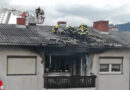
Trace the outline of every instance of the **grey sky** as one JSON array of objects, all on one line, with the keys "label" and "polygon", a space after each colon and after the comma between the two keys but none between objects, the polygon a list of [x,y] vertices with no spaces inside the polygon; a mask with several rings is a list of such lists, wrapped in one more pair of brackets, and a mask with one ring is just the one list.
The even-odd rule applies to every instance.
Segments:
[{"label": "grey sky", "polygon": [[100,20],[108,20],[111,22],[109,23],[118,24],[123,23],[130,22],[130,1],[128,0],[20,0],[22,1],[16,0],[0,0],[0,7],[6,7],[19,9],[24,11],[29,10],[31,11],[39,6],[44,9],[45,13],[46,21],[45,19],[45,24],[54,25],[55,25],[57,21],[63,21],[61,20],[67,21],[69,25],[73,25],[76,26],[82,23],[87,23],[85,24],[92,25],[93,23],[93,21]]}]

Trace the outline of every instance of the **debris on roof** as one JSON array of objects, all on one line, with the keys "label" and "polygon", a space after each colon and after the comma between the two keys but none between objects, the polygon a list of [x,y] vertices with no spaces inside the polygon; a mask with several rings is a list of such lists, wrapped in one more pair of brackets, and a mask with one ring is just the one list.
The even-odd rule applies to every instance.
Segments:
[{"label": "debris on roof", "polygon": [[[96,47],[94,48],[99,47],[121,47],[122,45],[123,44],[119,44],[121,43],[113,39],[108,36],[103,35],[93,31],[94,30],[90,30],[93,28],[88,28],[89,30],[89,39],[91,40],[87,41],[83,41],[76,39],[63,35],[59,34],[55,34],[51,32],[51,28],[54,26],[37,26],[35,30],[37,30],[37,31],[41,36],[42,37],[47,40],[48,40],[48,44],[51,45],[49,44],[61,46],[65,45],[63,46],[69,45],[81,47]],[[61,27],[60,29],[62,29]]]},{"label": "debris on roof", "polygon": [[116,40],[115,40],[108,35],[99,34],[99,33],[93,31],[92,28],[89,27],[88,29],[89,33],[89,36],[88,36],[90,40],[86,41],[82,41],[65,35],[59,34],[55,34],[51,32],[51,28],[54,26],[26,26],[25,28],[17,27],[17,25],[1,24],[0,27],[0,45],[39,45],[48,46],[65,47],[82,47],[95,48],[99,48],[103,47],[106,48],[117,47],[121,47],[122,45],[121,43]]}]

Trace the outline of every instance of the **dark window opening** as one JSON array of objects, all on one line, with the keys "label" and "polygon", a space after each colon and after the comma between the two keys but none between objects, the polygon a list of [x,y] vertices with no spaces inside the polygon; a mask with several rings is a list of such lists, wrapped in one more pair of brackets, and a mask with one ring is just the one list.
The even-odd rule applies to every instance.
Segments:
[{"label": "dark window opening", "polygon": [[[85,67],[86,62],[85,59],[80,56],[55,56],[47,55],[49,56],[45,56],[45,67],[44,71],[45,69],[44,82],[44,88],[48,89],[52,89],[67,88],[86,88],[95,87],[95,82],[96,78],[93,74],[93,76],[81,76],[81,72],[82,74],[86,69],[86,65]],[[67,72],[69,73],[66,73]]]},{"label": "dark window opening", "polygon": [[71,72],[73,67],[73,62],[74,60],[77,61],[81,58],[77,56],[51,56],[47,55],[49,56],[45,56],[45,73],[49,72],[47,73],[52,72]]}]

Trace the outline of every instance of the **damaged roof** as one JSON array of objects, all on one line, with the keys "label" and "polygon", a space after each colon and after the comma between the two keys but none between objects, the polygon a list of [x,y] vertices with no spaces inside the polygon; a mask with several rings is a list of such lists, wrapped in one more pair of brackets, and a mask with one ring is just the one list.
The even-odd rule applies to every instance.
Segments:
[{"label": "damaged roof", "polygon": [[[96,32],[89,27],[88,29],[89,31],[89,35],[86,37],[88,38],[87,41],[82,41],[68,36],[59,34],[53,34],[55,33],[51,32],[51,29],[55,26],[38,26],[34,27],[29,27],[35,29],[43,39],[47,40],[48,41],[44,43],[44,40],[42,40],[43,46],[44,44],[53,45],[57,45],[58,47],[63,46],[67,47],[67,46],[71,47],[72,45],[72,47],[76,46],[81,47],[91,47],[89,48],[94,47],[92,48],[96,47],[94,48],[101,47],[121,47],[122,45],[121,43],[113,38],[112,38],[108,35],[104,35]],[[58,29],[61,31],[64,29],[62,28]]]},{"label": "damaged roof", "polygon": [[[108,35],[103,35],[93,31],[92,28],[89,28],[89,37],[88,35],[89,40],[87,41],[82,41],[72,38],[71,37],[59,34],[55,34],[51,32],[51,28],[54,26],[22,26],[22,27],[18,25],[1,24],[0,27],[0,45],[32,45],[36,46],[41,45],[46,46],[50,46],[67,47],[94,47],[92,48],[99,47],[121,47],[122,45],[119,41],[115,39]],[[60,29],[62,29],[61,27]]]}]

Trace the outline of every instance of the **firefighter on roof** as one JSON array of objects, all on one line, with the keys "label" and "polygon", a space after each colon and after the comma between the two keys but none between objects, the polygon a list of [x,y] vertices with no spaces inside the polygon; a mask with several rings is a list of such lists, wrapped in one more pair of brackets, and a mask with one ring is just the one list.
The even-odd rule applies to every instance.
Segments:
[{"label": "firefighter on roof", "polygon": [[86,36],[88,33],[87,25],[81,24],[79,27],[79,29],[77,33],[79,38],[83,40],[85,40],[87,36]]},{"label": "firefighter on roof", "polygon": [[79,27],[78,33],[79,35],[88,34],[87,25],[81,24]]},{"label": "firefighter on roof", "polygon": [[75,32],[75,28],[71,26],[67,27],[66,27],[65,31],[68,36],[73,37]]},{"label": "firefighter on roof", "polygon": [[53,28],[52,29],[53,34],[54,33],[58,33],[59,25],[57,25]]},{"label": "firefighter on roof", "polygon": [[68,31],[68,27],[67,25],[64,29],[63,27],[63,31],[60,33],[63,35],[67,35]]},{"label": "firefighter on roof", "polygon": [[79,29],[81,32],[88,33],[87,26],[88,25],[81,24],[79,27]]}]

